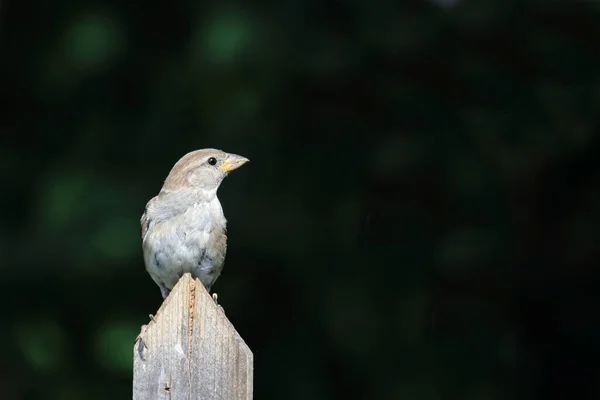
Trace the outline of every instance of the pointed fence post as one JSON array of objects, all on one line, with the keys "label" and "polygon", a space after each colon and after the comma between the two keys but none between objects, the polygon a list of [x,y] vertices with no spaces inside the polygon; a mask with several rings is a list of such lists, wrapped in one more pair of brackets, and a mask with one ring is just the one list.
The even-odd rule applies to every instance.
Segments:
[{"label": "pointed fence post", "polygon": [[184,400],[251,400],[253,396],[253,354],[223,312],[203,286],[199,280],[194,280],[190,274],[185,274],[164,301],[153,320],[146,326],[134,346],[133,400],[152,400],[157,399]]}]

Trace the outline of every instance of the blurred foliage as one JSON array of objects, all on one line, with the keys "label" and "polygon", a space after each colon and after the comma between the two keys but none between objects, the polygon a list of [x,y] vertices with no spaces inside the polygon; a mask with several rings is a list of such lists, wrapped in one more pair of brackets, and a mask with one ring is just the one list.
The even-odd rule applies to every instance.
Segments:
[{"label": "blurred foliage", "polygon": [[577,389],[582,397],[600,395],[595,366],[599,357],[598,278],[600,203],[600,66],[596,48],[600,32],[600,1],[431,0],[350,2],[287,1],[270,4],[235,1],[179,2],[8,2],[0,3],[0,38],[3,106],[0,122],[0,180],[2,184],[0,242],[3,311],[0,364],[2,399],[130,399],[133,341],[147,317],[161,305],[160,292],[144,270],[140,248],[139,219],[147,200],[156,194],[174,161],[193,148],[215,147],[250,157],[252,162],[227,178],[219,195],[229,222],[229,249],[225,270],[214,288],[228,316],[255,353],[255,399],[495,399],[563,397]]}]

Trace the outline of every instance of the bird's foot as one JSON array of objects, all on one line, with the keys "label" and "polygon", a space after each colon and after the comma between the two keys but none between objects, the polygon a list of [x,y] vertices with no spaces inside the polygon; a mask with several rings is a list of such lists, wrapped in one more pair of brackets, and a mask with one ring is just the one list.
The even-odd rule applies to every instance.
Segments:
[{"label": "bird's foot", "polygon": [[[137,343],[140,339],[141,341],[141,337],[147,330],[148,326],[149,325],[145,324],[141,326],[141,328],[140,333],[139,333],[134,342],[135,343]],[[156,321],[153,315],[151,314],[149,314],[150,321],[156,323]],[[142,342],[143,344],[143,339]]]},{"label": "bird's foot", "polygon": [[135,340],[134,345],[137,349],[138,354],[141,360],[145,362],[145,358],[144,354],[146,349],[148,348],[142,337],[145,333],[147,329],[147,325],[142,325],[140,333],[138,335]]},{"label": "bird's foot", "polygon": [[142,338],[141,338],[145,333],[147,330],[148,325],[142,325],[141,328],[140,332],[136,338],[134,342],[135,343],[137,343],[140,339],[143,342]]},{"label": "bird's foot", "polygon": [[224,314],[224,310],[223,308],[218,302],[218,297],[217,293],[213,293],[212,296],[212,297],[215,302],[215,303],[221,311],[223,311]]}]

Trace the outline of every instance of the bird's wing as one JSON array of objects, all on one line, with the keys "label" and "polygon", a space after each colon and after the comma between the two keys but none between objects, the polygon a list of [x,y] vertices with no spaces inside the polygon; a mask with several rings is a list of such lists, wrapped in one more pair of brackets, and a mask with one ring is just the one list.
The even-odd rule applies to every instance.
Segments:
[{"label": "bird's wing", "polygon": [[151,203],[155,201],[156,197],[154,197],[146,204],[144,212],[140,219],[141,231],[141,238],[144,239],[145,235],[148,230],[150,223],[151,219],[148,216],[148,210],[151,204]]},{"label": "bird's wing", "polygon": [[185,212],[189,206],[187,197],[177,192],[168,192],[162,191],[159,195],[151,199],[146,205],[145,210],[140,220],[141,228],[141,237],[144,238],[148,230],[154,225],[175,217]]},{"label": "bird's wing", "polygon": [[147,214],[145,211],[142,216],[140,221],[141,227],[141,238],[143,239],[148,229],[149,225],[149,219],[147,218]]}]

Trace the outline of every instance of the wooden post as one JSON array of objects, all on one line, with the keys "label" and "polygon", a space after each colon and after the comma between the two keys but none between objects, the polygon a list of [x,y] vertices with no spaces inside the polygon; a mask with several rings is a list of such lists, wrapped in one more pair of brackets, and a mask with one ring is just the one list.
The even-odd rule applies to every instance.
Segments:
[{"label": "wooden post", "polygon": [[199,280],[193,280],[190,274],[185,274],[164,301],[153,320],[144,328],[134,346],[133,400],[152,400],[157,399],[184,400],[251,400],[253,395],[253,354],[226,317],[221,307],[216,304]]}]

